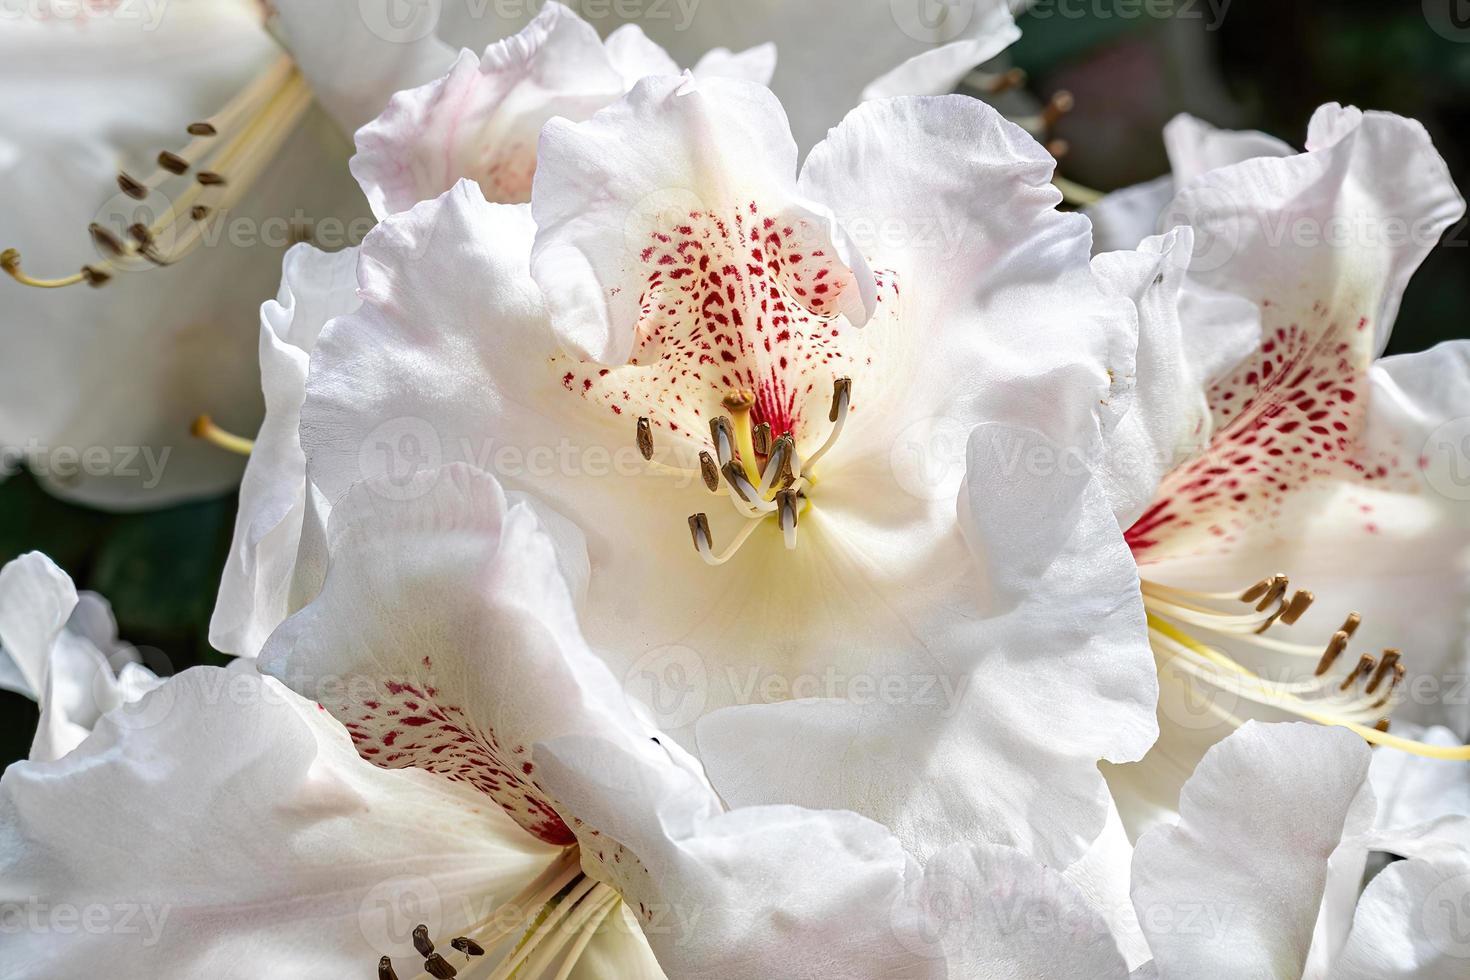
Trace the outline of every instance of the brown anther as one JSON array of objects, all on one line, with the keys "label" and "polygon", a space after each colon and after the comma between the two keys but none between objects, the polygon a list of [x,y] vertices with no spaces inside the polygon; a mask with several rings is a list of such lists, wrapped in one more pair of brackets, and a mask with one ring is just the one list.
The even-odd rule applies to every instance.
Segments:
[{"label": "brown anther", "polygon": [[457,976],[457,970],[438,953],[427,956],[425,963],[425,971],[438,980],[451,980]]},{"label": "brown anther", "polygon": [[755,403],[755,395],[752,391],[745,389],[739,389],[724,396],[722,403],[726,410],[734,413],[751,410]]},{"label": "brown anther", "polygon": [[398,977],[392,965],[391,958],[385,955],[380,958],[378,966],[378,976],[379,980],[398,980]]},{"label": "brown anther", "polygon": [[1345,633],[1349,638],[1354,635],[1361,622],[1361,616],[1354,611],[1348,615],[1341,626],[1339,627],[1339,631]]},{"label": "brown anther", "polygon": [[96,246],[111,257],[119,257],[125,254],[126,249],[122,241],[109,230],[95,222],[88,225],[88,230]]},{"label": "brown anther", "polygon": [[748,503],[750,499],[743,488],[749,485],[744,473],[738,462],[733,459],[722,468],[722,472],[737,496]]},{"label": "brown anther", "polygon": [[708,452],[701,451],[699,456],[701,475],[706,486],[711,492],[717,491],[719,486],[719,469],[717,464]]},{"label": "brown anther", "polygon": [[472,939],[462,936],[452,939],[450,944],[452,948],[468,956],[473,957],[483,956],[486,953],[482,946]]},{"label": "brown anther", "polygon": [[1387,676],[1399,662],[1402,653],[1396,649],[1384,649],[1382,657],[1377,669],[1365,690],[1367,694],[1374,694]]},{"label": "brown anther", "polygon": [[763,422],[753,428],[752,433],[753,448],[758,454],[767,455],[771,449],[772,429],[769,422]]},{"label": "brown anther", "polygon": [[146,224],[140,222],[132,224],[128,228],[128,232],[130,237],[141,245],[151,245],[153,242],[153,236],[151,231]]},{"label": "brown anther", "polygon": [[1285,574],[1279,574],[1272,577],[1271,586],[1255,607],[1257,612],[1264,612],[1271,604],[1283,602],[1290,582]]},{"label": "brown anther", "polygon": [[136,200],[144,200],[149,191],[145,185],[124,172],[119,172],[117,179],[118,186],[123,193]]},{"label": "brown anther", "polygon": [[795,490],[788,489],[777,492],[776,499],[778,506],[778,518],[780,527],[784,530],[787,526],[794,526],[798,523],[799,503],[799,495]]},{"label": "brown anther", "polygon": [[435,947],[428,934],[428,928],[426,924],[420,924],[413,929],[412,936],[412,942],[417,952],[422,956],[428,957],[434,953]]},{"label": "brown anther", "polygon": [[206,137],[217,135],[217,130],[213,125],[207,122],[196,122],[191,124],[187,128],[188,135]]},{"label": "brown anther", "polygon": [[112,278],[110,274],[104,271],[89,265],[81,268],[80,272],[85,282],[90,286],[94,288],[99,288],[107,283]]},{"label": "brown anther", "polygon": [[1372,707],[1376,709],[1382,707],[1388,703],[1396,689],[1406,676],[1406,668],[1402,662],[1398,662],[1393,665],[1392,676],[1389,681],[1388,689],[1384,694]]},{"label": "brown anther", "polygon": [[1240,597],[1240,601],[1247,604],[1255,602],[1269,591],[1277,576],[1270,576],[1259,581],[1244,591]]},{"label": "brown anther", "polygon": [[641,417],[637,419],[636,438],[638,449],[645,460],[651,460],[654,452],[654,447],[650,420],[646,417]]},{"label": "brown anther", "polygon": [[1383,733],[1389,732],[1390,726],[1390,720],[1387,718],[1382,718],[1372,727],[1377,731]]},{"label": "brown anther", "polygon": [[1051,97],[1041,114],[1041,119],[1044,127],[1049,131],[1061,117],[1074,108],[1075,102],[1073,95],[1068,90],[1057,90]]},{"label": "brown anther", "polygon": [[1349,634],[1341,630],[1333,634],[1314,672],[1314,676],[1321,676],[1327,672],[1345,648],[1349,640]]},{"label": "brown anther", "polygon": [[176,175],[181,175],[187,172],[190,166],[189,162],[179,155],[165,149],[158,154],[157,162],[160,167]]},{"label": "brown anther", "polygon": [[12,274],[18,271],[20,267],[20,254],[18,250],[13,248],[8,248],[0,253],[0,269],[8,273]]},{"label": "brown anther", "polygon": [[701,512],[690,516],[688,521],[694,545],[697,551],[712,544],[712,538],[706,514]]},{"label": "brown anther", "polygon": [[710,420],[711,437],[717,452],[722,440],[731,448],[732,454],[735,444],[733,426],[730,419],[725,416],[718,416]]},{"label": "brown anther", "polygon": [[985,86],[985,91],[989,94],[1000,94],[1018,88],[1026,82],[1026,72],[1019,68],[1012,68],[1001,74],[994,76],[990,82]]},{"label": "brown anther", "polygon": [[795,476],[792,462],[795,451],[795,440],[789,433],[777,440],[777,444],[774,450],[778,455],[779,461],[779,469],[771,486],[779,487],[788,485],[795,482]]},{"label": "brown anther", "polygon": [[190,210],[190,217],[195,221],[201,221],[207,218],[210,214],[211,210],[208,206],[202,205],[193,205]]},{"label": "brown anther", "polygon": [[224,177],[218,173],[213,171],[201,171],[196,174],[196,179],[199,184],[206,186],[218,186],[225,185],[226,181]]},{"label": "brown anther", "polygon": [[840,377],[834,380],[834,388],[829,416],[829,422],[835,423],[839,416],[839,410],[844,402],[850,400],[851,390],[851,380],[847,377]]},{"label": "brown anther", "polygon": [[1371,655],[1363,654],[1357,664],[1340,685],[1339,690],[1345,691],[1362,677],[1368,677],[1372,672],[1376,664],[1375,660]]},{"label": "brown anther", "polygon": [[1296,590],[1280,615],[1280,621],[1288,625],[1294,625],[1309,608],[1314,600],[1314,594],[1306,590]]}]

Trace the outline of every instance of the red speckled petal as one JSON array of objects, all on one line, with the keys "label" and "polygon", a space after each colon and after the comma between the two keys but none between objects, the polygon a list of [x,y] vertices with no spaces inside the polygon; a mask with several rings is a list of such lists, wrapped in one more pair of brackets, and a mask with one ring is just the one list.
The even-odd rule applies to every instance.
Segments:
[{"label": "red speckled petal", "polygon": [[1268,540],[1279,532],[1291,495],[1332,482],[1407,485],[1414,481],[1415,451],[1365,441],[1368,366],[1384,342],[1407,280],[1444,228],[1463,211],[1463,203],[1421,126],[1398,117],[1326,106],[1313,118],[1311,151],[1289,158],[1252,160],[1205,174],[1178,196],[1170,212],[1193,223],[1200,243],[1189,275],[1193,286],[1251,298],[1261,309],[1260,348],[1208,391],[1215,431],[1207,452],[1167,476],[1154,503],[1129,530],[1129,541],[1141,563]]},{"label": "red speckled petal", "polygon": [[335,507],[330,531],[331,564],[320,596],[276,631],[262,655],[262,668],[328,708],[347,727],[363,757],[384,768],[418,767],[467,783],[496,800],[524,829],[545,842],[564,845],[575,839],[563,816],[538,784],[530,749],[540,738],[585,731],[639,745],[645,742],[613,682],[584,646],[554,548],[530,504],[509,505],[494,479],[458,464],[421,473],[407,484],[365,483]]},{"label": "red speckled petal", "polygon": [[741,279],[773,280],[783,289],[782,301],[820,318],[843,314],[856,324],[867,320],[877,300],[872,275],[823,207],[797,195],[795,150],[782,108],[770,91],[749,82],[723,78],[696,79],[646,77],[623,99],[584,124],[553,120],[543,132],[533,204],[538,230],[530,268],[543,291],[557,331],[570,348],[604,362],[626,362],[643,337],[646,311],[679,294],[659,287],[701,273],[721,278],[716,301],[697,293],[697,302],[739,304],[743,316],[755,315],[746,296],[729,297],[727,286],[754,297],[765,282],[740,285]]}]

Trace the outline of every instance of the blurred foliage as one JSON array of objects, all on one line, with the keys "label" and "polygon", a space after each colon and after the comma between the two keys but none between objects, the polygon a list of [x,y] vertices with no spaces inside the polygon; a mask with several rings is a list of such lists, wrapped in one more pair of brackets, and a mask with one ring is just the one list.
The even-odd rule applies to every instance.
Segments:
[{"label": "blurred foliage", "polygon": [[[1387,5],[1371,0],[1336,0],[1329,7],[1304,0],[1172,0],[1043,0],[1019,20],[1024,34],[1010,55],[1030,75],[1030,89],[1039,98],[1065,87],[1077,94],[1077,108],[1058,131],[1073,147],[1060,168],[1065,175],[1105,191],[1156,176],[1167,169],[1159,130],[1178,112],[1190,112],[1220,126],[1261,129],[1299,146],[1311,113],[1320,103],[1336,101],[1398,112],[1423,120],[1465,190],[1470,150],[1470,31],[1459,43],[1430,30],[1419,3]],[[45,551],[83,588],[99,592],[112,602],[124,640],[156,648],[175,669],[226,660],[207,645],[207,627],[232,528],[235,501],[229,496],[140,514],[111,515],[68,504],[47,496],[28,475],[0,482],[0,562],[32,549]],[[1390,352],[1413,351],[1464,333],[1470,318],[1470,233],[1462,224],[1426,262],[1405,297]],[[36,712],[26,699],[0,692],[0,764],[26,755]],[[1177,13],[1172,19],[1149,14],[1167,8]]]}]

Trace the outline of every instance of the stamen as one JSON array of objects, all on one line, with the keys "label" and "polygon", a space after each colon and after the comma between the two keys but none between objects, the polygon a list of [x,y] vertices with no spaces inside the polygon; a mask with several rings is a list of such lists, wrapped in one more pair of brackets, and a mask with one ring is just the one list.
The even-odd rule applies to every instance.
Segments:
[{"label": "stamen", "polygon": [[124,172],[118,172],[117,183],[121,191],[128,196],[136,200],[142,200],[146,198],[148,193],[148,187]]},{"label": "stamen", "polygon": [[485,950],[477,943],[468,937],[460,936],[451,940],[451,947],[464,954],[470,957],[479,957],[485,955]]},{"label": "stamen", "polygon": [[759,494],[764,496],[774,488],[783,486],[782,476],[790,471],[790,455],[794,448],[794,441],[789,434],[783,434],[770,449],[766,466],[758,490]]},{"label": "stamen", "polygon": [[735,437],[730,419],[723,416],[710,419],[711,438],[716,450],[717,458],[721,469],[733,459],[733,454]]},{"label": "stamen", "polygon": [[1346,691],[1361,677],[1367,677],[1373,672],[1375,665],[1375,660],[1371,655],[1363,654],[1360,658],[1356,666],[1343,681],[1339,687],[1339,691]]},{"label": "stamen", "polygon": [[426,924],[420,924],[412,931],[412,941],[417,952],[422,956],[427,957],[433,954],[435,950],[434,944],[428,936],[428,928]]},{"label": "stamen", "polygon": [[1346,647],[1351,636],[1344,630],[1339,630],[1333,634],[1314,672],[1319,677],[1326,673]]},{"label": "stamen", "polygon": [[714,553],[707,516],[701,512],[689,518],[690,529],[696,550],[707,564],[714,565],[724,564],[735,554],[759,525],[763,522],[761,518],[748,519],[727,548],[719,554]]},{"label": "stamen", "polygon": [[654,452],[654,447],[650,421],[647,417],[640,417],[637,421],[636,437],[638,449],[645,460],[651,460]]},{"label": "stamen", "polygon": [[779,510],[778,521],[783,534],[785,546],[788,550],[794,550],[797,542],[797,531],[799,500],[797,492],[789,489],[780,491],[776,498]]},{"label": "stamen", "polygon": [[1383,656],[1375,673],[1365,689],[1366,694],[1375,694],[1382,682],[1398,663],[1401,655],[1399,650],[1390,648],[1383,651]]},{"label": "stamen", "polygon": [[183,175],[190,169],[190,162],[177,154],[167,150],[163,150],[158,154],[157,163],[163,169],[175,175]]},{"label": "stamen", "polygon": [[380,958],[378,966],[378,974],[379,980],[398,980],[398,977],[392,965],[391,958],[385,955]]},{"label": "stamen", "polygon": [[1294,625],[1309,608],[1315,599],[1313,592],[1299,589],[1292,597],[1280,615],[1280,621],[1288,626]]},{"label": "stamen", "polygon": [[772,429],[769,422],[763,422],[753,428],[752,438],[753,448],[758,455],[768,455],[771,447]]},{"label": "stamen", "polygon": [[[170,201],[170,208],[141,235],[133,234],[134,243],[124,243],[113,232],[94,224],[90,229],[94,242],[107,258],[98,266],[84,266],[78,274],[54,279],[38,279],[20,272],[20,254],[12,248],[0,254],[0,266],[20,284],[42,288],[59,288],[84,282],[96,288],[112,279],[109,264],[138,255],[157,266],[171,265],[188,253],[202,240],[197,226],[187,227],[171,255],[160,254],[153,244],[186,213],[198,221],[210,211],[199,212],[195,199],[205,193],[230,185],[219,207],[227,209],[236,203],[283,144],[311,103],[311,91],[288,57],[282,56],[218,113],[207,121],[187,127],[194,139],[178,153],[164,149],[157,156],[158,170],[144,181],[122,171],[116,176],[119,189],[133,200],[144,200],[168,179],[184,174],[211,153],[210,167],[196,175],[196,180]],[[216,148],[210,139],[222,129],[231,129],[231,136]]]},{"label": "stamen", "polygon": [[708,452],[701,451],[699,455],[701,476],[708,490],[712,492],[717,492],[719,487],[719,468]]},{"label": "stamen", "polygon": [[231,433],[215,425],[209,415],[200,415],[193,422],[190,429],[191,435],[205,440],[225,450],[247,456],[253,451],[254,441]]},{"label": "stamen", "polygon": [[773,512],[776,508],[774,502],[765,499],[748,479],[746,474],[736,462],[733,461],[725,465],[722,471],[733,492],[743,501],[760,512],[766,513]]},{"label": "stamen", "polygon": [[437,980],[453,980],[457,975],[457,970],[451,965],[438,953],[432,953],[427,956],[425,963],[425,971]]},{"label": "stamen", "polygon": [[851,380],[847,377],[839,377],[834,380],[834,387],[831,406],[829,413],[829,421],[833,423],[833,427],[824,443],[803,465],[808,468],[814,466],[830,449],[835,443],[841,432],[849,413],[851,400]]}]

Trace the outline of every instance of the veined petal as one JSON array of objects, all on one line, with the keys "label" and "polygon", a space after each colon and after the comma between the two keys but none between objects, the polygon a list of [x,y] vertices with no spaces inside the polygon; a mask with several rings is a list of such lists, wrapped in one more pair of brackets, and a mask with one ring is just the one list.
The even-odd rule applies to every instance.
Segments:
[{"label": "veined petal", "polygon": [[261,667],[322,704],[346,725],[364,758],[387,769],[415,766],[462,781],[493,798],[529,833],[552,844],[568,844],[574,839],[555,802],[538,784],[530,752],[539,739],[583,731],[620,732],[630,744],[646,745],[613,680],[584,646],[555,548],[529,503],[510,505],[495,480],[460,463],[415,475],[408,482],[368,481],[335,505],[329,528],[330,564],[319,596],[275,631],[262,654]]},{"label": "veined petal", "polygon": [[301,553],[309,489],[299,431],[310,354],[324,325],[333,318],[356,310],[356,248],[328,254],[303,243],[286,254],[278,298],[262,305],[259,343],[262,384],[266,401],[266,416],[255,439],[241,487],[235,530],[210,627],[210,642],[219,650],[242,656],[255,656],[273,629],[307,600],[319,584],[321,569]]},{"label": "veined petal", "polygon": [[[249,669],[193,668],[137,703],[109,715],[81,748],[59,762],[12,764],[0,781],[0,892],[6,906],[58,927],[20,930],[7,939],[15,978],[106,975],[126,980],[185,980],[208,975],[369,976],[380,954],[397,955],[401,976],[414,963],[410,932],[417,922],[429,923],[434,935],[452,934],[495,909],[556,853],[533,840],[471,790],[418,770],[386,771],[362,763],[341,727],[324,712]],[[53,911],[71,908],[106,917],[111,929],[69,928]]]},{"label": "veined petal", "polygon": [[391,0],[271,0],[270,22],[311,84],[313,93],[347,135],[378,114],[394,92],[420,85],[442,74],[453,58],[453,50],[436,37],[439,3],[396,7]]},{"label": "veined petal", "polygon": [[[946,631],[925,640],[910,669],[934,690],[899,699],[877,684],[864,698],[855,686],[848,699],[800,700],[730,707],[706,716],[698,727],[701,756],[723,798],[737,805],[785,801],[812,807],[850,806],[885,823],[922,857],[958,833],[1014,846],[1060,867],[1080,857],[1103,828],[1109,806],[1097,759],[1138,759],[1158,735],[1153,712],[1158,687],[1144,632],[1136,572],[1102,489],[1086,467],[1086,452],[1059,446],[1034,433],[988,424],[977,429],[970,440],[967,484],[960,501],[961,518],[974,563],[950,589],[972,588],[967,623],[933,617],[926,627]],[[1058,712],[1060,703],[1089,704],[1086,714]]]},{"label": "veined petal", "polygon": [[1101,278],[1135,303],[1139,311],[1139,336],[1129,408],[1107,440],[1107,454],[1101,476],[1120,526],[1129,527],[1152,499],[1162,477],[1180,462],[1194,455],[1208,443],[1210,418],[1201,378],[1196,378],[1186,355],[1179,311],[1180,294],[1193,247],[1193,232],[1186,226],[1141,242],[1137,251],[1103,253],[1093,260]]},{"label": "veined petal", "polygon": [[[1366,783],[1370,753],[1365,743],[1349,731],[1301,723],[1270,725],[1250,722],[1210,750],[1183,789],[1177,827],[1159,827],[1144,834],[1135,845],[1132,896],[1161,980],[1231,980],[1243,976],[1274,978],[1300,977],[1307,965],[1327,881],[1328,860],[1344,837],[1366,831],[1372,819],[1373,797]],[[1197,927],[1182,928],[1186,914]],[[1250,793],[1251,805],[1241,806],[1245,794]]]},{"label": "veined petal", "polygon": [[[731,78],[645,78],[624,98],[579,126],[555,119],[544,129],[532,206],[538,227],[531,265],[559,334],[568,347],[603,362],[625,361],[660,323],[643,323],[654,306],[669,309],[665,331],[681,331],[701,296],[690,296],[681,281],[692,276],[729,280],[729,288],[712,293],[740,337],[739,317],[757,320],[766,314],[777,329],[786,303],[766,312],[772,298],[755,286],[782,287],[795,313],[819,318],[840,314],[861,325],[877,303],[871,273],[823,206],[802,198],[796,190],[796,151],[780,103],[765,88]],[[746,354],[714,337],[721,354]],[[706,294],[696,314],[713,317]]]},{"label": "veined petal", "polygon": [[1271,542],[1288,520],[1294,494],[1332,482],[1393,484],[1413,477],[1414,457],[1362,448],[1371,359],[1382,349],[1408,278],[1444,228],[1464,210],[1462,201],[1421,126],[1407,119],[1328,105],[1318,111],[1308,152],[1287,158],[1258,158],[1206,173],[1183,189],[1169,211],[1176,221],[1188,221],[1209,247],[1197,248],[1189,279],[1201,289],[1248,299],[1260,306],[1261,348],[1208,391],[1216,432],[1209,451],[1169,475],[1154,504],[1129,533],[1140,563],[1190,553],[1216,553]]},{"label": "veined petal", "polygon": [[941,95],[950,93],[973,69],[997,56],[1019,38],[1021,33],[1015,24],[1007,0],[981,0],[969,5],[970,23],[964,30],[965,37],[917,54],[866,85],[862,92],[863,100],[909,95]]},{"label": "veined petal", "polygon": [[[560,3],[547,3],[533,21],[519,33],[489,46],[481,58],[463,50],[443,78],[395,94],[383,113],[356,133],[357,151],[350,165],[378,217],[405,210],[419,201],[437,197],[463,177],[477,181],[488,200],[515,203],[529,200],[540,128],[554,115],[583,120],[622,94],[626,84],[613,58],[612,39],[606,52],[595,30]],[[670,61],[668,72],[678,73]]]}]

